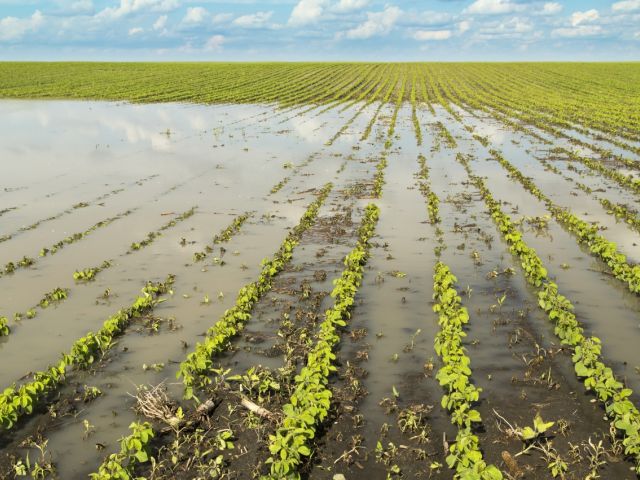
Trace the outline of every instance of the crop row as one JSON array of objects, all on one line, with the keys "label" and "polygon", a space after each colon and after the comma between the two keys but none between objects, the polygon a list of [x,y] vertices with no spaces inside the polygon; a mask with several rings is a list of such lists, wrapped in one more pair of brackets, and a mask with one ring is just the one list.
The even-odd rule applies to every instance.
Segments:
[{"label": "crop row", "polygon": [[567,155],[571,159],[579,162],[586,166],[590,169],[597,172],[614,181],[620,185],[636,193],[640,193],[640,178],[636,178],[630,174],[625,174],[619,171],[606,167],[602,162],[585,156],[579,155],[566,149],[560,147],[553,150],[554,153],[562,153]]},{"label": "crop row", "polygon": [[542,261],[534,249],[527,245],[510,217],[501,210],[499,201],[495,200],[482,179],[472,174],[466,158],[458,155],[458,160],[462,163],[472,181],[479,190],[503,238],[508,244],[511,253],[519,258],[527,281],[537,289],[538,305],[555,325],[554,331],[563,344],[573,350],[572,358],[576,375],[581,378],[587,390],[593,391],[604,406],[607,416],[615,428],[622,433],[625,453],[634,459],[636,464],[636,472],[640,475],[640,413],[630,399],[632,391],[616,378],[611,368],[604,363],[601,356],[601,341],[596,337],[585,337],[583,328],[577,320],[572,303],[564,296],[559,293],[557,284],[551,281]]},{"label": "crop row", "polygon": [[195,214],[197,206],[195,206],[180,214],[155,231],[148,233],[146,238],[139,242],[133,242],[130,247],[129,254],[133,251],[138,250],[147,246],[154,242],[156,238],[160,237],[164,231],[189,218]]},{"label": "crop row", "polygon": [[89,475],[92,480],[134,480],[133,469],[137,464],[146,463],[149,459],[150,442],[154,438],[155,434],[150,423],[146,422],[142,423],[136,422],[132,422],[129,427],[132,432],[130,435],[122,438],[120,442],[121,448],[119,452],[109,455],[99,467],[97,472]]},{"label": "crop row", "polygon": [[373,189],[372,191],[375,198],[380,198],[385,182],[384,177],[384,173],[386,168],[388,164],[386,152],[383,152],[381,157],[376,166],[376,171],[374,176]]},{"label": "crop row", "polygon": [[421,192],[427,202],[427,208],[430,221],[433,225],[441,221],[439,214],[439,200],[436,194],[431,189],[429,183],[429,169],[426,163],[426,159],[423,154],[418,154],[418,161],[420,168],[417,175],[419,181],[418,185]]},{"label": "crop row", "polygon": [[292,479],[300,479],[299,469],[305,458],[311,454],[311,446],[319,426],[326,417],[331,406],[331,392],[328,387],[329,375],[336,369],[332,362],[336,359],[333,349],[340,341],[339,328],[345,326],[357,292],[362,280],[364,266],[368,258],[370,246],[369,241],[373,234],[379,217],[379,207],[370,203],[366,208],[358,233],[358,244],[344,259],[345,268],[340,277],[334,280],[334,288],[331,294],[335,299],[333,307],[326,312],[317,335],[317,342],[308,354],[306,364],[295,378],[295,388],[287,404],[283,408],[284,418],[274,435],[270,435],[269,442],[270,457],[267,461],[272,467],[268,478],[273,480]]},{"label": "crop row", "polygon": [[38,401],[54,391],[60,384],[64,383],[67,368],[72,367],[82,369],[86,369],[113,346],[113,340],[125,330],[131,320],[151,311],[160,301],[159,296],[168,292],[173,282],[173,276],[168,276],[164,283],[149,283],[143,288],[142,293],[128,308],[121,310],[105,321],[101,329],[95,333],[91,332],[76,341],[68,353],[63,354],[61,360],[56,364],[33,374],[33,380],[18,387],[14,385],[5,389],[0,396],[0,425],[7,429],[11,429],[21,417],[32,413]]},{"label": "crop row", "polygon": [[[557,116],[553,115],[542,114],[537,107],[545,107],[549,105],[548,95],[556,93],[550,87],[537,105],[526,95],[517,94],[518,88],[512,89],[514,94],[507,98],[496,94],[496,82],[501,83],[500,79],[483,77],[482,73],[487,73],[478,70],[479,75],[470,78],[468,82],[461,79],[460,74],[446,80],[446,88],[442,86],[446,98],[455,102],[462,108],[465,104],[485,112],[505,124],[534,137],[546,144],[553,144],[550,140],[525,127],[520,123],[514,121],[509,117],[514,117],[523,122],[528,123],[558,138],[566,138],[572,143],[586,147],[600,154],[602,159],[612,160],[627,167],[636,169],[640,168],[640,162],[613,155],[598,145],[569,135],[551,124],[559,124],[567,130],[575,130],[587,136],[593,136],[594,133],[574,122],[570,123],[559,121]],[[639,149],[627,143],[622,142],[615,138],[605,136],[605,140],[625,149],[638,153]],[[508,88],[519,82],[519,88],[526,89],[527,85],[518,77],[509,79],[509,85],[501,85]],[[601,133],[595,133],[595,139],[599,141],[603,138]],[[600,102],[598,108],[604,107],[607,102]],[[581,109],[586,106],[581,102]],[[485,82],[479,82],[480,77]],[[459,73],[466,73],[462,69]],[[554,82],[554,88],[558,87]]]},{"label": "crop row", "polygon": [[[36,221],[29,225],[21,227],[15,232],[10,234],[6,234],[0,237],[0,243],[4,242],[13,238],[19,233],[34,230],[42,224],[51,221],[56,220],[64,216],[72,213],[78,210],[100,202],[110,197],[125,191],[127,188],[118,188],[101,195],[90,200],[78,202],[66,209],[48,217]],[[155,174],[132,182],[131,185],[140,185],[157,177],[159,175]]]},{"label": "crop row", "polygon": [[[45,293],[41,300],[37,304],[30,308],[25,312],[15,312],[14,319],[18,321],[24,318],[33,319],[37,314],[37,307],[44,309],[53,303],[57,304],[67,299],[71,289],[66,288],[56,287],[52,291]],[[85,283],[94,280],[100,272],[114,266],[113,260],[105,260],[98,266],[83,269],[74,271],[73,277],[76,282],[81,282]],[[147,240],[138,244],[137,250],[147,246],[164,231],[172,227],[191,216],[195,213],[195,207],[169,221],[158,230],[147,234]],[[0,317],[0,336],[5,336],[10,334],[11,330],[7,323],[7,317]],[[32,262],[26,257],[18,263],[24,263],[24,267],[31,265],[36,262]],[[221,235],[225,234],[224,230]]]},{"label": "crop row", "polygon": [[[76,242],[83,239],[98,229],[106,226],[117,220],[122,218],[132,213],[135,210],[128,210],[113,217],[108,218],[97,223],[82,232],[78,232],[71,235],[56,243],[50,247],[41,249],[40,254],[41,257],[52,255],[56,253],[65,246]],[[0,277],[12,273],[18,269],[27,268],[35,264],[37,260],[23,255],[23,258],[15,262],[8,262],[0,271]]]},{"label": "crop row", "polygon": [[541,192],[531,179],[523,175],[521,171],[508,161],[498,151],[490,150],[492,156],[516,179],[531,193],[545,204],[550,213],[566,228],[575,235],[580,242],[586,244],[591,252],[605,262],[611,270],[615,278],[625,283],[631,292],[640,293],[640,265],[630,265],[627,261],[625,255],[617,251],[616,244],[609,241],[598,233],[598,227],[587,223],[569,211],[554,204],[551,199]]},{"label": "crop row", "polygon": [[[69,294],[69,289],[57,287],[49,292],[45,293],[38,303],[38,304],[30,308],[25,312],[16,312],[14,315],[14,321],[20,321],[24,317],[30,319],[34,318],[37,314],[36,308],[46,309],[52,304],[57,304],[67,299]],[[4,333],[0,328],[0,336],[9,335],[10,330],[7,324],[7,317],[0,317],[0,322],[5,325]]]},{"label": "crop row", "polygon": [[434,311],[438,313],[440,329],[436,336],[434,344],[435,349],[443,364],[435,377],[446,392],[441,401],[441,405],[450,412],[452,422],[458,429],[455,442],[449,448],[449,454],[446,459],[448,466],[456,471],[454,478],[459,479],[497,480],[504,478],[499,469],[493,465],[487,465],[480,450],[478,437],[473,433],[473,427],[482,421],[480,413],[471,406],[478,401],[482,390],[470,382],[471,371],[469,358],[462,343],[466,334],[463,329],[470,319],[467,309],[461,305],[461,299],[455,288],[457,280],[447,265],[439,261],[434,268]]},{"label": "crop row", "polygon": [[[251,217],[252,213],[248,212],[234,218],[230,225],[229,225],[218,234],[214,235],[212,242],[214,245],[228,242],[235,234],[239,232],[244,223]],[[207,256],[213,252],[213,248],[209,245],[206,245],[204,251],[195,252],[193,257],[195,262],[203,261]]]},{"label": "crop row", "polygon": [[272,286],[273,277],[283,269],[293,256],[293,250],[299,241],[304,232],[314,224],[320,208],[333,187],[332,183],[328,183],[319,191],[318,198],[311,203],[301,218],[297,226],[292,229],[272,258],[263,260],[262,268],[257,281],[248,284],[241,288],[237,296],[235,305],[226,311],[220,319],[207,332],[204,340],[196,345],[195,350],[188,355],[186,360],[181,363],[177,376],[182,379],[185,386],[185,398],[195,398],[194,387],[208,385],[211,380],[206,376],[211,370],[213,363],[212,357],[228,348],[230,339],[236,335],[250,318],[252,309],[255,304]]},{"label": "crop row", "polygon": [[396,92],[395,98],[411,101],[411,91],[421,91],[423,99],[440,104],[455,117],[457,113],[449,103],[482,105],[540,127],[578,131],[585,135],[604,135],[607,141],[637,152],[637,145],[623,142],[619,138],[640,141],[640,116],[637,112],[637,66],[632,64],[583,65],[553,64],[351,64],[340,63],[294,64],[191,64],[173,65],[151,64],[93,64],[87,63],[31,64],[7,62],[0,70],[0,97],[82,98],[89,99],[127,100],[137,102],[184,101],[204,103],[266,103],[277,102],[282,106],[371,101],[379,87],[398,75],[411,76],[411,89]]},{"label": "crop row", "polygon": [[620,203],[615,203],[606,198],[594,195],[594,190],[590,187],[568,176],[564,175],[557,167],[547,160],[543,159],[538,159],[541,164],[548,170],[562,177],[566,180],[575,184],[579,189],[588,194],[593,196],[602,206],[608,214],[612,215],[621,220],[635,230],[640,232],[640,214],[628,206]]}]

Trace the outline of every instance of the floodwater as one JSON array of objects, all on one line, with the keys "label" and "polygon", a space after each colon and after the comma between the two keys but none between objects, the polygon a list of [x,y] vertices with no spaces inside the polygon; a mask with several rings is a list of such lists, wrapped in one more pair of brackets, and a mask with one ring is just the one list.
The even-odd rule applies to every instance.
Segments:
[{"label": "floodwater", "polygon": [[[109,316],[132,303],[147,281],[161,281],[170,273],[176,276],[172,294],[152,312],[158,331],[138,320],[119,338],[107,360],[90,372],[74,372],[60,395],[79,395],[84,385],[100,387],[102,396],[56,421],[48,421],[44,432],[59,478],[82,478],[96,469],[106,454],[118,450],[118,440],[136,417],[133,409],[136,386],[165,383],[176,400],[182,391],[174,376],[180,363],[202,335],[234,302],[237,290],[257,277],[262,259],[272,255],[325,183],[335,184],[319,215],[319,227],[304,235],[281,281],[283,304],[269,297],[259,302],[244,334],[234,342],[236,349],[219,360],[237,374],[258,363],[275,369],[283,365],[283,356],[264,354],[278,345],[285,304],[297,301],[283,286],[311,282],[314,291],[326,295],[316,308],[319,315],[331,305],[331,280],[340,274],[343,258],[355,244],[355,233],[367,196],[380,155],[388,157],[383,196],[375,202],[382,208],[374,245],[349,328],[365,330],[364,344],[343,343],[339,357],[346,360],[366,347],[369,359],[361,365],[370,373],[363,382],[368,394],[360,402],[367,448],[374,449],[382,425],[390,420],[379,402],[398,393],[400,409],[418,402],[436,406],[429,418],[436,443],[456,435],[445,411],[439,408],[442,390],[425,365],[439,366],[432,344],[439,327],[431,306],[436,227],[428,223],[426,204],[416,184],[419,153],[427,157],[432,187],[441,200],[443,260],[451,267],[471,316],[467,345],[475,380],[484,390],[480,409],[487,428],[482,439],[489,461],[500,464],[500,447],[491,446],[501,436],[491,415],[494,408],[523,425],[533,417],[530,402],[545,403],[544,419],[578,414],[598,425],[577,426],[560,450],[608,428],[586,396],[566,397],[583,388],[572,374],[570,356],[563,352],[545,360],[559,388],[542,390],[536,382],[517,388],[513,379],[530,375],[523,359],[539,346],[551,351],[557,347],[550,323],[536,308],[535,293],[525,283],[516,260],[511,255],[456,158],[456,152],[472,153],[473,172],[487,177],[487,184],[514,218],[545,216],[545,207],[509,177],[465,127],[485,137],[557,203],[606,227],[603,234],[616,242],[632,263],[640,260],[639,234],[612,218],[593,197],[572,188],[565,178],[544,170],[537,158],[546,158],[549,146],[505,128],[492,118],[465,114],[461,123],[441,108],[417,112],[423,135],[422,145],[416,145],[410,105],[401,106],[390,148],[384,146],[394,106],[382,107],[367,141],[360,139],[378,105],[354,105],[348,108],[278,110],[273,106],[243,105],[198,106],[178,104],[142,105],[100,102],[4,101],[0,103],[0,157],[3,161],[0,194],[0,266],[31,256],[35,264],[0,277],[0,315],[9,318],[10,336],[0,338],[0,389],[52,364],[88,331],[96,331]],[[589,332],[602,338],[604,357],[637,393],[640,389],[640,358],[635,347],[640,339],[640,300],[606,272],[606,268],[551,219],[543,232],[525,229],[525,240],[534,247]],[[240,214],[251,212],[249,220],[221,251],[218,246],[205,262],[194,263],[193,257]],[[0,433],[0,449],[25,453],[16,446],[52,413],[42,409],[8,433]],[[580,176],[580,181],[603,189],[612,201],[631,202],[638,199],[605,179]],[[129,247],[194,206],[196,214],[169,227],[146,248],[131,251]],[[88,284],[75,284],[73,271],[100,265],[105,259],[114,263]],[[39,256],[41,250],[106,220],[110,221],[53,254]],[[69,299],[45,309],[36,307],[43,295],[57,287],[69,289]],[[459,143],[457,148],[446,147],[438,136],[437,121],[443,122]],[[514,332],[526,332],[531,343],[513,341]],[[351,218],[351,224],[336,228],[342,214]],[[561,166],[566,176],[578,178],[579,172]],[[364,467],[377,471],[372,458]],[[34,307],[35,319],[23,314]],[[314,280],[320,270],[328,275]]]}]

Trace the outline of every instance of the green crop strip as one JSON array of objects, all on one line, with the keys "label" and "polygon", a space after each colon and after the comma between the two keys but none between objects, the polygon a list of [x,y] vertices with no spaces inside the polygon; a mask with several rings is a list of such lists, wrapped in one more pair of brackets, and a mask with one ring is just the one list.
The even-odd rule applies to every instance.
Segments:
[{"label": "green crop strip", "polygon": [[387,155],[385,151],[376,165],[376,172],[374,178],[372,193],[375,198],[380,198],[385,183],[384,176],[384,172],[388,164],[387,159]]},{"label": "green crop strip", "polygon": [[557,148],[552,151],[552,153],[564,153],[571,159],[579,162],[586,166],[590,169],[597,172],[614,181],[620,185],[636,193],[640,193],[640,178],[635,178],[632,174],[627,175],[618,171],[608,168],[600,161],[592,159],[588,157],[582,156],[563,148]]},{"label": "green crop strip", "polygon": [[479,190],[504,240],[508,243],[510,252],[519,258],[527,281],[537,289],[538,305],[555,325],[554,332],[564,345],[574,350],[572,358],[576,375],[581,378],[587,390],[593,391],[604,407],[608,418],[618,431],[622,432],[625,453],[634,459],[636,473],[640,475],[640,412],[629,398],[633,392],[616,379],[611,368],[606,366],[601,357],[601,341],[596,337],[585,337],[584,330],[577,320],[572,303],[558,291],[558,286],[548,278],[547,271],[535,250],[527,245],[510,217],[501,210],[500,202],[496,201],[482,179],[472,174],[466,157],[458,156],[459,160],[465,168],[469,177]]},{"label": "green crop strip", "polygon": [[56,243],[48,248],[44,248],[41,250],[39,255],[42,257],[55,254],[67,245],[70,245],[78,241],[83,239],[100,228],[107,226],[117,220],[129,215],[137,209],[131,209],[122,213],[99,222],[82,232],[75,233]]},{"label": "green crop strip", "polygon": [[436,124],[439,134],[445,142],[446,146],[451,149],[457,148],[457,143],[455,139],[444,125],[442,122],[438,121]]},{"label": "green crop strip", "polygon": [[[30,319],[35,317],[37,313],[36,307],[44,309],[53,303],[58,304],[67,299],[69,294],[69,289],[57,287],[53,290],[45,294],[38,304],[34,306],[25,312],[14,313],[15,320],[20,320],[26,317]],[[80,270],[76,270],[73,275],[74,281],[85,283],[94,280],[100,272],[114,266],[113,260],[105,260],[101,265]],[[195,212],[195,206],[161,227],[158,231],[148,234],[147,239],[152,238],[154,239],[161,235],[161,232],[192,216]],[[5,323],[6,329],[0,328],[0,336],[9,335],[10,331],[9,327]],[[138,244],[140,249],[150,244],[150,241]],[[28,266],[29,259],[24,258],[21,262]],[[228,235],[228,229],[221,233],[221,235]]]},{"label": "green crop strip", "polygon": [[[243,225],[253,214],[248,212],[238,216],[220,233],[214,236],[212,242],[214,245],[228,242],[234,235],[238,233]],[[204,251],[194,253],[194,262],[203,261],[209,254],[213,252],[213,248],[207,244]]]},{"label": "green crop strip", "polygon": [[416,83],[417,85],[416,74],[414,70],[411,84],[410,99],[412,111],[412,121],[414,128],[415,137],[416,137],[417,146],[421,146],[423,141],[421,128],[420,123],[417,116]]},{"label": "green crop strip", "polygon": [[18,209],[20,207],[8,207],[10,208],[5,208],[1,210],[0,211],[0,216],[2,216],[7,213],[14,210]]},{"label": "green crop strip", "polygon": [[[26,317],[26,318],[30,319],[34,318],[37,314],[36,308],[46,309],[53,304],[58,304],[67,299],[69,294],[69,289],[57,287],[55,289],[45,294],[38,304],[32,307],[23,313],[17,312],[14,315],[14,320],[19,321]],[[4,335],[8,335],[11,332],[7,331]]]},{"label": "green crop strip", "polygon": [[9,335],[11,331],[8,325],[8,322],[6,317],[0,317],[0,337]]},{"label": "green crop strip", "polygon": [[330,295],[335,299],[334,306],[326,312],[317,335],[317,342],[308,355],[306,364],[295,378],[295,388],[288,403],[283,407],[284,419],[274,435],[270,435],[269,440],[270,457],[267,461],[271,466],[270,475],[264,478],[271,480],[297,480],[301,479],[298,469],[311,453],[311,445],[315,437],[317,429],[330,410],[332,393],[328,387],[329,375],[337,368],[332,364],[336,357],[332,350],[340,341],[339,328],[345,326],[355,301],[355,297],[362,280],[364,267],[369,255],[370,245],[369,241],[373,235],[379,216],[379,208],[373,204],[368,204],[358,232],[358,244],[344,259],[345,268],[340,277],[334,281],[335,288]]},{"label": "green crop strip", "polygon": [[580,144],[580,139],[560,131],[558,127],[605,141],[637,153],[640,149],[634,142],[640,141],[640,130],[638,65],[634,63],[579,64],[573,63],[425,63],[421,64],[377,63],[356,64],[340,63],[101,63],[64,62],[57,63],[5,62],[0,67],[0,98],[66,98],[124,100],[136,102],[260,103],[284,106],[321,105],[358,101],[371,102],[376,101],[380,87],[402,75],[411,81],[405,100],[411,101],[411,91],[416,90],[425,102],[439,104],[455,118],[460,117],[451,104],[468,105],[509,116]]},{"label": "green crop strip", "polygon": [[179,223],[189,218],[194,215],[197,207],[195,206],[190,209],[182,213],[171,220],[157,230],[148,233],[145,239],[139,242],[133,242],[130,247],[129,251],[126,253],[131,253],[134,251],[139,250],[148,246],[154,242],[158,237],[162,236],[162,232],[168,229],[173,227]]},{"label": "green crop strip", "polygon": [[271,289],[273,279],[287,264],[292,258],[294,248],[299,242],[304,232],[314,224],[320,208],[334,186],[329,182],[319,191],[318,198],[311,203],[301,218],[297,226],[292,229],[272,258],[263,260],[262,268],[257,281],[248,284],[240,289],[234,306],[225,312],[215,325],[208,330],[204,341],[197,344],[194,351],[189,354],[186,360],[182,362],[176,377],[181,378],[185,386],[185,399],[195,398],[194,388],[208,385],[212,380],[206,376],[211,371],[213,364],[212,358],[226,349],[231,339],[239,333],[250,318],[253,307],[264,294]]},{"label": "green crop strip", "polygon": [[380,112],[384,105],[388,103],[393,92],[397,84],[399,73],[400,72],[396,72],[392,80],[390,75],[386,80],[384,86],[390,85],[379,105],[366,127],[362,135],[360,140],[364,141],[368,138]]},{"label": "green crop strip", "polygon": [[618,251],[615,243],[609,241],[603,236],[598,234],[598,227],[589,224],[567,210],[555,205],[550,198],[540,191],[530,178],[526,177],[514,166],[495,150],[489,150],[493,157],[516,179],[531,193],[545,204],[548,210],[558,222],[575,235],[579,242],[587,245],[591,253],[597,256],[609,266],[614,277],[625,283],[630,291],[634,293],[640,293],[640,265],[631,265],[627,263],[626,256]]},{"label": "green crop strip", "polygon": [[547,160],[543,159],[538,159],[539,162],[548,170],[562,177],[566,180],[575,184],[579,189],[588,194],[593,196],[602,206],[609,215],[613,215],[617,219],[621,220],[635,230],[640,232],[640,214],[626,205],[618,203],[615,203],[606,198],[594,195],[593,189],[567,175],[564,175],[557,167]]},{"label": "green crop strip", "polygon": [[[116,189],[87,201],[79,202],[68,208],[56,214],[43,219],[41,219],[27,226],[23,226],[13,233],[0,237],[0,243],[14,238],[17,234],[35,229],[44,223],[55,220],[72,213],[79,209],[88,207],[93,204],[97,203],[111,196],[116,195],[126,190],[124,187],[119,189]],[[157,177],[159,175],[151,175],[151,176],[143,178],[132,183],[131,185],[141,185],[145,182]]]},{"label": "green crop strip", "polygon": [[[197,207],[192,207],[192,208],[182,213],[167,223],[162,226],[157,230],[147,234],[147,238],[141,242],[134,242],[126,253],[130,254],[143,248],[151,244],[157,238],[161,236],[163,232],[194,215]],[[113,260],[105,260],[98,266],[85,268],[85,269],[75,271],[73,277],[76,282],[88,282],[94,280],[98,274],[114,265]]]},{"label": "green crop strip", "polygon": [[[104,227],[121,218],[133,213],[134,210],[128,210],[115,216],[99,222],[84,231],[73,234],[60,241],[48,248],[43,248],[40,252],[40,258],[49,255],[53,255],[66,246],[74,243],[83,239],[98,229]],[[0,271],[0,277],[14,272],[19,269],[27,268],[35,264],[37,260],[25,256],[16,262],[8,262]]]},{"label": "green crop strip", "polygon": [[417,176],[419,180],[418,185],[421,192],[427,202],[427,208],[430,221],[433,225],[441,221],[439,214],[439,199],[435,193],[431,189],[429,185],[429,169],[426,163],[426,159],[423,154],[418,154],[418,161],[420,168]]},{"label": "green crop strip", "polygon": [[74,280],[78,282],[88,282],[94,280],[95,278],[100,272],[113,266],[113,262],[109,260],[105,260],[101,265],[95,267],[91,267],[80,270],[76,270],[73,275]]},{"label": "green crop strip", "polygon": [[278,192],[290,181],[292,177],[296,174],[303,168],[309,165],[313,161],[314,161],[318,153],[317,152],[312,154],[304,161],[298,165],[293,168],[293,173],[280,181],[271,188],[270,194],[274,194]]},{"label": "green crop strip", "polygon": [[137,477],[134,476],[134,469],[136,465],[149,462],[150,441],[154,438],[155,434],[150,423],[146,422],[142,423],[136,422],[132,422],[129,427],[132,433],[120,440],[120,452],[109,455],[100,466],[97,473],[92,473],[88,476],[93,480],[132,480]]},{"label": "green crop strip", "polygon": [[459,479],[497,480],[504,478],[499,469],[493,465],[487,465],[483,458],[478,438],[473,432],[473,425],[482,422],[480,413],[471,406],[478,401],[481,389],[473,385],[469,379],[471,375],[470,361],[461,342],[466,335],[463,329],[470,319],[467,309],[461,305],[461,299],[455,288],[457,280],[447,265],[439,261],[434,267],[434,292],[433,297],[436,301],[433,310],[438,313],[440,329],[435,338],[435,349],[443,364],[435,377],[446,392],[440,404],[450,412],[452,423],[458,427],[456,441],[449,448],[449,454],[446,459],[448,466],[456,471],[454,478]]},{"label": "green crop strip", "polygon": [[78,340],[74,343],[69,353],[63,354],[61,360],[56,364],[33,374],[33,380],[18,387],[14,385],[5,389],[0,396],[0,425],[6,429],[11,429],[21,417],[32,413],[37,403],[55,390],[60,385],[64,383],[67,369],[71,367],[82,369],[86,369],[113,346],[113,340],[125,330],[131,320],[151,311],[162,301],[159,296],[169,291],[173,281],[173,276],[168,276],[164,283],[149,283],[143,288],[142,293],[131,306],[118,312],[105,321],[101,329],[95,333],[91,332]]}]

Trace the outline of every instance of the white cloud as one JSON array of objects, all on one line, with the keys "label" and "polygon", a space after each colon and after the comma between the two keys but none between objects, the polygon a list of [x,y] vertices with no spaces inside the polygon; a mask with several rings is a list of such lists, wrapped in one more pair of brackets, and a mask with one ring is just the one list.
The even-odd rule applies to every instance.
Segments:
[{"label": "white cloud", "polygon": [[157,31],[160,30],[164,30],[166,26],[168,18],[168,16],[166,15],[161,15],[156,21],[153,25],[153,29]]},{"label": "white cloud", "polygon": [[333,10],[340,12],[348,12],[356,10],[363,8],[369,4],[369,0],[340,0],[338,4],[333,7]]},{"label": "white cloud", "polygon": [[612,4],[612,11],[631,11],[640,9],[640,0],[623,0],[625,1],[620,1]]},{"label": "white cloud", "polygon": [[636,39],[640,39],[640,31],[638,31],[634,33],[634,38]]},{"label": "white cloud", "polygon": [[578,12],[580,11],[574,12],[571,16],[571,25],[575,27],[585,22],[591,22],[599,18],[599,14],[597,10],[593,9],[583,12]]},{"label": "white cloud", "polygon": [[289,19],[289,24],[291,25],[298,26],[303,25],[317,21],[322,15],[328,4],[327,0],[300,0],[297,5],[293,9]]},{"label": "white cloud", "polygon": [[514,17],[504,21],[491,23],[483,26],[479,31],[476,38],[483,40],[488,40],[500,38],[513,38],[520,39],[531,36],[529,35],[524,35],[533,32],[533,38],[539,37],[541,32],[534,32],[534,26],[525,18]]},{"label": "white cloud", "polygon": [[98,19],[105,19],[110,20],[117,19],[130,14],[143,10],[147,12],[163,12],[170,11],[180,6],[178,0],[120,0],[120,5],[117,7],[108,7],[99,12],[94,16]]},{"label": "white cloud", "polygon": [[211,17],[212,23],[217,24],[225,23],[233,18],[233,14],[229,13],[218,13],[220,14],[216,14]]},{"label": "white cloud", "polygon": [[94,8],[92,0],[79,0],[72,3],[70,7],[71,11],[79,14],[86,13],[92,13]]},{"label": "white cloud", "polygon": [[420,41],[437,40],[444,40],[449,39],[452,35],[451,30],[420,30],[413,33],[413,38]]},{"label": "white cloud", "polygon": [[544,4],[543,8],[542,13],[546,15],[550,15],[558,13],[563,9],[562,5],[556,2],[548,2]]},{"label": "white cloud", "polygon": [[189,7],[183,19],[183,23],[192,24],[198,24],[203,22],[208,15],[208,11],[202,7]]},{"label": "white cloud", "polygon": [[44,22],[44,17],[40,11],[36,10],[30,17],[24,18],[19,18],[10,16],[0,19],[0,41],[20,40],[26,33],[38,30]]},{"label": "white cloud", "polygon": [[223,45],[225,41],[225,37],[222,35],[215,35],[210,37],[205,44],[204,49],[208,51],[218,52],[222,50]]},{"label": "white cloud", "polygon": [[413,26],[426,26],[450,24],[453,20],[453,16],[449,13],[443,12],[428,11],[418,12],[409,11],[404,13],[398,23],[402,25]]},{"label": "white cloud", "polygon": [[129,36],[133,36],[141,33],[144,31],[143,28],[139,27],[134,27],[129,29],[128,34]]},{"label": "white cloud", "polygon": [[[398,7],[392,6],[388,6],[381,12],[368,12],[366,21],[356,27],[345,32],[344,37],[351,39],[367,39],[375,36],[388,34],[391,30],[401,15],[401,11]],[[342,35],[338,35],[340,38]]]},{"label": "white cloud", "polygon": [[464,33],[469,30],[471,26],[471,22],[467,20],[463,20],[457,24],[458,30],[461,34]]},{"label": "white cloud", "polygon": [[603,33],[602,27],[597,25],[581,25],[571,28],[559,28],[552,31],[552,36],[557,37],[569,38],[582,37],[595,36]]},{"label": "white cloud", "polygon": [[255,28],[260,27],[265,25],[269,20],[273,14],[272,10],[267,12],[257,12],[254,14],[244,15],[237,18],[233,21],[234,25],[246,28]]},{"label": "white cloud", "polygon": [[464,9],[464,13],[479,14],[505,14],[523,10],[525,6],[521,4],[514,3],[510,0],[477,0],[468,7]]}]

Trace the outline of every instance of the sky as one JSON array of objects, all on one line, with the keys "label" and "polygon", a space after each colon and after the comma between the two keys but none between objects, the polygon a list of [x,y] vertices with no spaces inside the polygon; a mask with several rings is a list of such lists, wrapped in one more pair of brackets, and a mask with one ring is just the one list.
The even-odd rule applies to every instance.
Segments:
[{"label": "sky", "polygon": [[225,61],[466,61],[593,61],[640,60],[640,0],[555,0],[432,0],[428,1],[320,0],[223,1],[216,0],[0,0],[0,60]]}]

